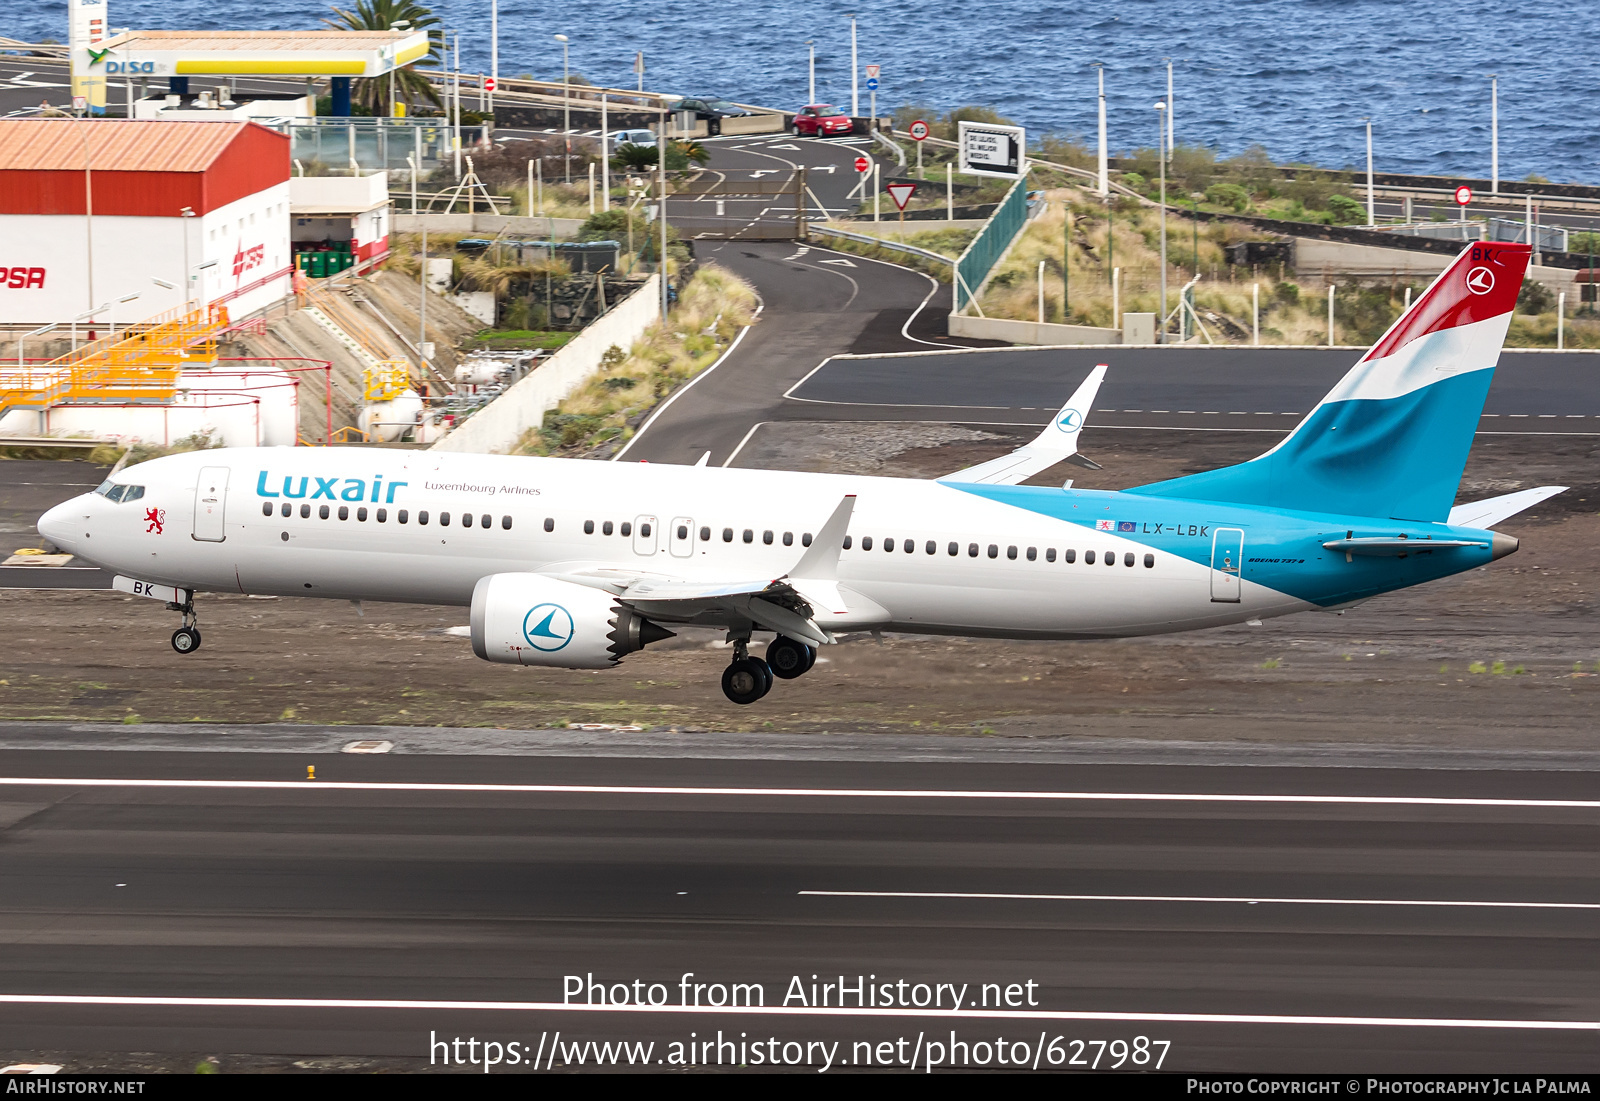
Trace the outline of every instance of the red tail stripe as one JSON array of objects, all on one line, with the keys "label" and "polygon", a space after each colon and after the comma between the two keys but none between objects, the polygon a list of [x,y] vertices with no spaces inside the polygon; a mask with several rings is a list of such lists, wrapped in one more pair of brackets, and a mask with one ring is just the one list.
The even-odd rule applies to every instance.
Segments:
[{"label": "red tail stripe", "polygon": [[1469,246],[1424,294],[1408,313],[1363,358],[1363,362],[1391,355],[1413,340],[1434,332],[1496,317],[1513,311],[1531,253],[1527,244],[1488,242]]}]

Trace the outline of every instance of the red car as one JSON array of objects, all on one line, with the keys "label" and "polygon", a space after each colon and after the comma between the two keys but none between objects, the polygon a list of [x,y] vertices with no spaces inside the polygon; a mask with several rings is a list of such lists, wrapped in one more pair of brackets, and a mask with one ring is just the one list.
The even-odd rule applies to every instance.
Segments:
[{"label": "red car", "polygon": [[796,134],[822,137],[829,136],[849,135],[853,132],[852,120],[839,109],[827,104],[815,104],[802,107],[795,115],[793,129]]}]

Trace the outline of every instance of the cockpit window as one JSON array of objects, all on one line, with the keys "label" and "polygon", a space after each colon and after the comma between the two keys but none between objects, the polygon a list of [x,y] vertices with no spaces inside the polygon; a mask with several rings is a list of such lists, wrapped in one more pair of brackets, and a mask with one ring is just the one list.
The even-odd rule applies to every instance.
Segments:
[{"label": "cockpit window", "polygon": [[106,480],[92,492],[106,497],[110,501],[117,503],[125,503],[142,499],[146,487],[139,485],[132,485],[116,484]]}]

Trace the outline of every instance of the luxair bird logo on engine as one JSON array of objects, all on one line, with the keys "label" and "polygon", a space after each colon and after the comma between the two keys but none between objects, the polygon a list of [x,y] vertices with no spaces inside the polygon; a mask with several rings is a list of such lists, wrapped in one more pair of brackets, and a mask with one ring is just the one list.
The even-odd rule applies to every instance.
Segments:
[{"label": "luxair bird logo on engine", "polygon": [[534,606],[524,618],[523,633],[528,643],[536,649],[545,652],[557,651],[568,645],[574,636],[575,630],[573,618],[565,608],[550,602]]}]

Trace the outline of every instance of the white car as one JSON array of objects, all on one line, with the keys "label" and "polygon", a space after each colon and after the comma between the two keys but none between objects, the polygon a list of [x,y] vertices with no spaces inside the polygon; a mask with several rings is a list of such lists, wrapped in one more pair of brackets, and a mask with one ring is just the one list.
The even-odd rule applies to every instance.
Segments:
[{"label": "white car", "polygon": [[656,145],[656,136],[654,132],[648,129],[629,129],[612,132],[609,137],[610,147],[613,151],[622,145],[629,144],[652,147]]}]

